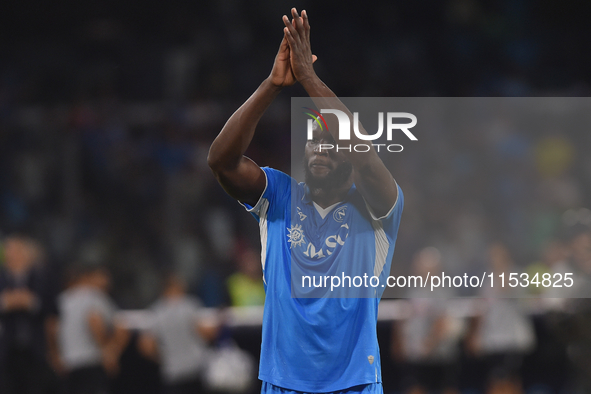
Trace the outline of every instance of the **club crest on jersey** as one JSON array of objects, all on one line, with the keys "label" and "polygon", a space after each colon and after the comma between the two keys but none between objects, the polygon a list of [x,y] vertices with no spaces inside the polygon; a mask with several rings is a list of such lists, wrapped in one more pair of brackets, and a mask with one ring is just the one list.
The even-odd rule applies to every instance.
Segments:
[{"label": "club crest on jersey", "polygon": [[288,232],[288,240],[290,243],[290,249],[299,246],[305,242],[304,239],[304,235],[303,230],[301,225],[297,224],[291,226],[291,228],[287,228]]},{"label": "club crest on jersey", "polygon": [[302,221],[307,218],[307,215],[306,215],[302,212],[300,207],[297,207],[297,213],[299,216],[300,221]]},{"label": "club crest on jersey", "polygon": [[347,206],[344,206],[340,207],[333,212],[333,218],[335,221],[340,223],[343,222],[344,218],[345,218]]}]

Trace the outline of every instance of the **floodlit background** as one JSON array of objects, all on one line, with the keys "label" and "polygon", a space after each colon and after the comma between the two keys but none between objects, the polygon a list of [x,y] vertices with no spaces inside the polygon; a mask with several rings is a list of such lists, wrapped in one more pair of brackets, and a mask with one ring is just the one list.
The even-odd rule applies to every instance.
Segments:
[{"label": "floodlit background", "polygon": [[[257,223],[218,186],[206,165],[207,149],[227,119],[268,74],[282,36],[282,17],[293,6],[309,12],[317,73],[338,95],[365,97],[396,96],[588,96],[591,90],[591,32],[588,27],[589,2],[440,0],[357,2],[223,1],[208,2],[68,1],[37,3],[30,1],[15,2],[0,13],[0,232],[4,240],[24,241],[0,252],[4,278],[36,276],[36,285],[28,285],[36,301],[10,311],[3,300],[0,324],[0,393],[12,393],[4,385],[14,348],[27,348],[36,365],[25,363],[20,372],[39,368],[40,392],[63,393],[67,374],[55,372],[61,350],[57,342],[49,369],[43,366],[61,312],[59,294],[90,266],[104,266],[111,275],[109,295],[130,332],[111,383],[112,393],[159,393],[158,364],[146,355],[141,334],[150,326],[149,313],[127,314],[150,307],[157,300],[171,271],[184,280],[187,290],[209,308],[262,304]],[[513,129],[459,130],[446,136],[433,130],[434,139],[395,162],[393,174],[405,192],[406,205],[392,266],[400,273],[450,267],[487,267],[514,272],[574,272],[582,277],[591,274],[591,162],[589,130],[569,132],[542,124],[539,131],[526,133]],[[584,300],[524,305],[507,301],[469,304],[412,301],[387,305],[379,327],[385,392],[540,393],[589,393],[591,356],[590,306]],[[264,117],[247,154],[259,164],[290,171],[290,97],[306,95],[297,85],[283,92]],[[245,350],[256,370],[260,339],[257,310],[231,310],[219,314],[217,337],[209,345],[213,355],[232,341]],[[224,369],[248,368],[246,356]],[[19,284],[0,278],[0,292]],[[256,382],[241,391],[258,392]]]}]

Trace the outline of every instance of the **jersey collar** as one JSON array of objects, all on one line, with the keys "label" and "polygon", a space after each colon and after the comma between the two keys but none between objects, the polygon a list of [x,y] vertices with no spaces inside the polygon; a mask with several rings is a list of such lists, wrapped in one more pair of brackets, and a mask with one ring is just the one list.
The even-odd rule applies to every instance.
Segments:
[{"label": "jersey collar", "polygon": [[[304,186],[304,190],[305,190],[304,194],[300,200],[307,204],[312,204],[313,200],[312,201],[310,190],[308,186],[304,183],[302,183]],[[353,194],[356,190],[356,188],[355,184],[352,184],[345,198],[345,199],[340,203],[349,201],[349,200]]]}]

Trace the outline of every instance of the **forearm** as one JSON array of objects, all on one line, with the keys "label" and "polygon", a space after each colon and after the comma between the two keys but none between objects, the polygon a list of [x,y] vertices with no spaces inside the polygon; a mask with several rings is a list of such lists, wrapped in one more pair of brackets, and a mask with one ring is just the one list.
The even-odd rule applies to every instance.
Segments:
[{"label": "forearm", "polygon": [[97,345],[102,348],[108,345],[110,337],[108,328],[103,318],[100,314],[96,312],[91,312],[88,318],[88,324],[91,335]]},{"label": "forearm", "polygon": [[260,119],[266,110],[280,92],[281,88],[272,84],[269,79],[266,79],[253,94],[230,118],[226,123],[220,133],[211,145],[208,158],[208,164],[214,171],[234,168],[238,166],[254,135],[255,129]]},{"label": "forearm", "polygon": [[[286,16],[282,17],[285,25],[284,33],[289,43],[290,50],[291,68],[295,77],[302,85],[317,107],[322,110],[334,110],[332,116],[326,116],[328,131],[335,142],[339,147],[346,160],[352,164],[354,172],[354,182],[362,195],[375,214],[380,217],[389,212],[391,208],[397,199],[397,187],[390,173],[371,144],[366,152],[355,152],[351,145],[362,144],[366,141],[358,136],[368,135],[361,125],[354,125],[354,133],[349,132],[347,147],[343,147],[339,137],[340,130],[337,124],[342,121],[347,122],[350,126],[354,118],[349,110],[323,82],[318,78],[313,68],[314,57],[310,47],[310,27],[307,14],[304,10],[301,16],[292,8],[292,21]],[[326,149],[336,149],[331,140]],[[320,145],[319,152],[324,148]]]},{"label": "forearm", "polygon": [[103,348],[107,351],[113,352],[112,354],[117,357],[123,352],[127,345],[129,341],[130,334],[128,330],[122,326],[116,325],[113,330],[113,332],[108,341],[105,343]]},{"label": "forearm", "polygon": [[[330,88],[314,73],[300,82],[318,109],[333,109],[338,110],[346,114],[349,118],[351,126],[353,123],[353,116],[349,110],[340,100]],[[346,150],[341,150],[347,158],[358,170],[363,167],[369,162],[377,158],[377,154],[372,146],[369,152],[363,152],[363,154],[359,154],[355,152]],[[339,140],[339,124],[336,116],[331,114],[324,116],[327,123],[328,129],[337,144],[342,143]],[[362,140],[355,135],[352,131],[350,134],[350,140],[346,141],[348,145],[366,144],[366,141]],[[362,134],[367,134],[360,124],[359,129]]]},{"label": "forearm", "polygon": [[46,345],[48,352],[53,353],[59,353],[58,338],[59,321],[57,316],[51,316],[47,317],[44,323]]},{"label": "forearm", "polygon": [[137,346],[140,353],[145,357],[152,360],[152,361],[159,362],[159,357],[158,346],[157,341],[155,337],[149,333],[142,333],[139,337],[137,341]]},{"label": "forearm", "polygon": [[41,313],[41,300],[31,291],[25,288],[16,288],[18,289],[7,290],[3,291],[0,297],[0,315],[4,313],[19,312],[25,312],[33,315],[37,315]]},{"label": "forearm", "polygon": [[[345,141],[340,140],[339,122],[335,114],[329,114],[325,119],[330,133],[334,140],[335,145],[341,147],[341,152],[352,165],[354,172],[354,181],[359,190],[377,217],[381,217],[388,213],[397,199],[398,193],[397,187],[389,171],[381,160],[373,146],[360,138],[351,129],[349,139]],[[349,119],[349,124],[352,125],[354,118],[349,110],[331,90],[314,73],[309,77],[302,79],[302,84],[318,109],[329,109],[341,111]],[[369,149],[363,152],[358,152],[350,148],[359,144],[368,145]],[[360,134],[368,135],[360,123],[357,130]],[[327,146],[327,149],[336,149],[336,147]]]},{"label": "forearm", "polygon": [[300,82],[308,94],[314,101],[316,103],[324,103],[330,100],[323,100],[321,99],[331,98],[330,103],[333,103],[334,98],[338,97],[333,92],[315,73],[311,75],[301,79]]}]

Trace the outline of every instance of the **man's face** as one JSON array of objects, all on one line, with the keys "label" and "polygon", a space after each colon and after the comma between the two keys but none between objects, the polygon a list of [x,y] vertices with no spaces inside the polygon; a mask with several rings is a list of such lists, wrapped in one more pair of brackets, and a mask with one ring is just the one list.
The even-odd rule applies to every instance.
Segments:
[{"label": "man's face", "polygon": [[26,239],[19,237],[8,237],[4,244],[4,250],[6,266],[8,269],[14,272],[20,272],[28,270],[32,266],[34,255],[30,244]]},{"label": "man's face", "polygon": [[103,291],[107,292],[109,290],[111,282],[111,278],[109,272],[104,269],[98,269],[90,273],[90,279],[95,286]]},{"label": "man's face", "polygon": [[[319,189],[330,189],[338,187],[349,180],[352,172],[352,164],[346,160],[345,155],[341,152],[336,152],[336,143],[330,133],[326,130],[321,130],[316,124],[313,130],[313,139],[306,142],[304,160],[305,179],[306,184],[312,188]],[[329,144],[333,146],[332,150],[327,148],[321,144]]]}]

